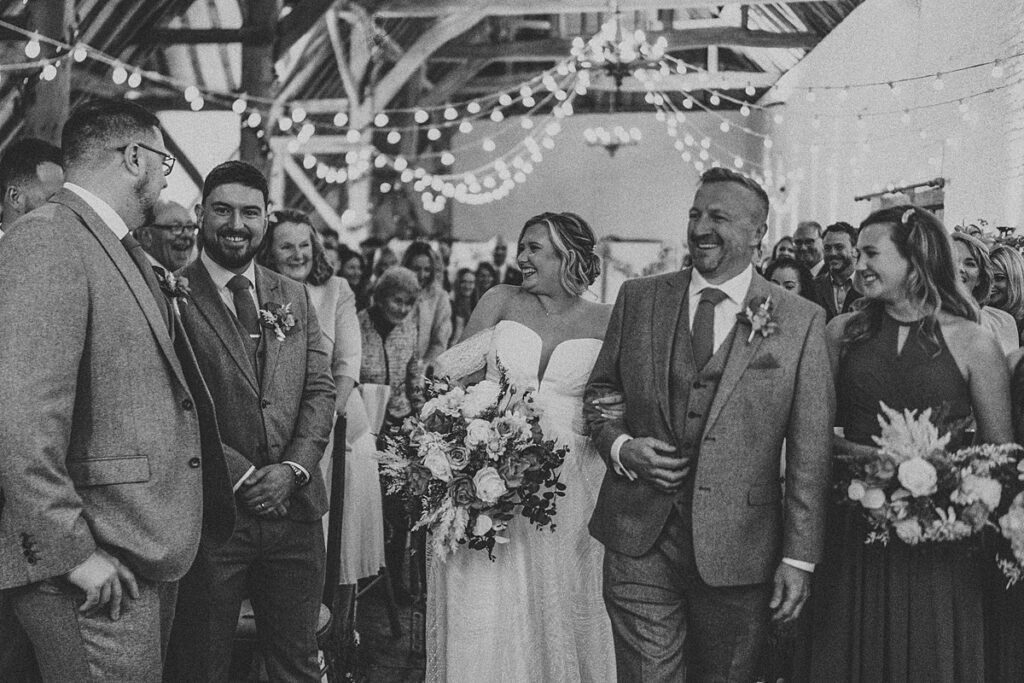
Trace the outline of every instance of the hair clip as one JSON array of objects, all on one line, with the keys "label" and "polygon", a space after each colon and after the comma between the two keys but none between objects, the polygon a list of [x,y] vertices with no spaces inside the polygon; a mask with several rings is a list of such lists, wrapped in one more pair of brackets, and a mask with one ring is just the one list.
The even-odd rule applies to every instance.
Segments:
[{"label": "hair clip", "polygon": [[901,225],[907,225],[909,220],[915,213],[915,208],[911,207],[904,212],[901,217],[900,221]]}]

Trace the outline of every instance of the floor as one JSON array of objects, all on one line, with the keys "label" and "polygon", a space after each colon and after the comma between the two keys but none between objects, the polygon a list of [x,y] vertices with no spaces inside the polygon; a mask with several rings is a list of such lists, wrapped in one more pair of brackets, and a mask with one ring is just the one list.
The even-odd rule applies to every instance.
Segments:
[{"label": "floor", "polygon": [[396,636],[391,630],[386,608],[386,599],[382,584],[377,584],[359,599],[356,610],[356,626],[359,642],[354,649],[354,660],[353,675],[350,679],[356,683],[418,683],[424,681],[423,606],[399,606],[398,619],[402,634]]}]

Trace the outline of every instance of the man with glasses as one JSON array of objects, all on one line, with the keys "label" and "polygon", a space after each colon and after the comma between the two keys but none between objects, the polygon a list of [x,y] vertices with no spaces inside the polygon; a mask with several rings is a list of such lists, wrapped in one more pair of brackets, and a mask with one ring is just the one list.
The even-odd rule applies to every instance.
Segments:
[{"label": "man with glasses", "polygon": [[154,222],[136,229],[133,233],[160,274],[161,270],[173,273],[191,262],[196,241],[197,227],[187,209],[178,203],[167,200],[160,200],[155,207]]},{"label": "man with glasses", "polygon": [[0,591],[33,645],[45,681],[159,681],[176,601],[177,583],[193,562],[203,532],[211,545],[229,538],[234,522],[234,506],[211,400],[180,322],[131,230],[150,222],[170,164],[155,115],[125,100],[91,102],[76,109],[62,128],[62,148],[66,183],[47,203],[17,220],[0,242],[0,378],[0,486],[6,495],[0,515]]}]

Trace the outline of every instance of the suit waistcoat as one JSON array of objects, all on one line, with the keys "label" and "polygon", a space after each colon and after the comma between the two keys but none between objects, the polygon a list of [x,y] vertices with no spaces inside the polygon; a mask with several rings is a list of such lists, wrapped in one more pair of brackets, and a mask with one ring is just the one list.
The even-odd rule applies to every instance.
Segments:
[{"label": "suit waistcoat", "polygon": [[693,487],[703,434],[710,409],[718,388],[735,335],[735,325],[703,369],[697,370],[693,354],[688,312],[684,309],[679,315],[673,348],[669,382],[672,427],[679,456],[690,461],[691,465],[687,482],[677,499],[678,503],[689,503],[693,497]]}]

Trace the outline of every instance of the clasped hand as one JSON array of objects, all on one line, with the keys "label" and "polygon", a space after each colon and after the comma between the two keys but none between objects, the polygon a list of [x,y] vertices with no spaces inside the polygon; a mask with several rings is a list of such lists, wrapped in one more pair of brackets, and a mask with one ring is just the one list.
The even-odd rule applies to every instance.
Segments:
[{"label": "clasped hand", "polygon": [[288,464],[276,463],[256,470],[245,479],[237,494],[237,498],[246,510],[256,516],[273,519],[283,517],[287,514],[288,502],[296,487],[294,472]]}]

